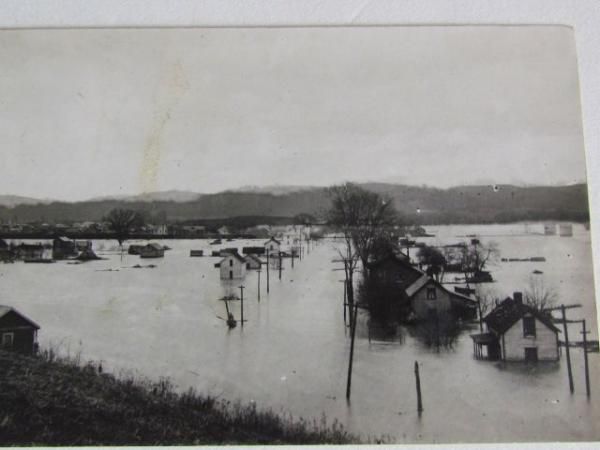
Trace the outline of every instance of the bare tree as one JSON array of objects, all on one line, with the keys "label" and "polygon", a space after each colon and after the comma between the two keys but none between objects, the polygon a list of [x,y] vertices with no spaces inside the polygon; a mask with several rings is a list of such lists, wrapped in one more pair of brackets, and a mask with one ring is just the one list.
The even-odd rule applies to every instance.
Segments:
[{"label": "bare tree", "polygon": [[467,279],[475,277],[478,274],[484,271],[488,264],[498,259],[500,253],[496,242],[490,242],[486,244],[481,244],[478,239],[474,239],[471,244],[465,243],[464,244],[461,249],[461,264],[463,272]]},{"label": "bare tree", "polygon": [[527,305],[538,311],[543,311],[556,305],[558,300],[558,292],[552,287],[547,285],[542,277],[536,276],[531,276],[527,287],[524,293],[524,300]]},{"label": "bare tree", "polygon": [[113,231],[121,249],[122,250],[123,243],[130,237],[131,233],[134,228],[142,226],[144,221],[141,214],[133,210],[116,208],[108,213],[104,220],[109,223],[109,227]]},{"label": "bare tree", "polygon": [[368,191],[352,183],[345,184],[331,187],[329,191],[332,198],[332,203],[328,215],[329,222],[343,233],[347,245],[351,246],[352,250],[346,249],[347,256],[354,255],[362,262],[363,271],[367,274],[369,260],[379,242],[392,232],[397,216],[391,200],[383,197],[379,194]]}]

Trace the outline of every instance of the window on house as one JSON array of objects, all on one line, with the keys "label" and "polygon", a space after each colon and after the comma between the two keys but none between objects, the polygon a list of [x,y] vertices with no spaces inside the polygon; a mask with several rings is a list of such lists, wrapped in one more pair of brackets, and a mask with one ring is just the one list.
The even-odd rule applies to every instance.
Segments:
[{"label": "window on house", "polygon": [[229,265],[230,267],[233,266],[233,261],[231,258],[229,261]]},{"label": "window on house", "polygon": [[8,333],[3,333],[2,336],[1,343],[2,347],[7,347],[9,348],[13,346],[14,338],[14,333],[10,332]]},{"label": "window on house", "polygon": [[431,287],[427,288],[427,299],[436,299],[436,291],[435,287]]},{"label": "window on house", "polygon": [[536,335],[536,328],[535,317],[531,316],[527,317],[523,317],[523,332],[524,336],[530,336],[535,337]]}]

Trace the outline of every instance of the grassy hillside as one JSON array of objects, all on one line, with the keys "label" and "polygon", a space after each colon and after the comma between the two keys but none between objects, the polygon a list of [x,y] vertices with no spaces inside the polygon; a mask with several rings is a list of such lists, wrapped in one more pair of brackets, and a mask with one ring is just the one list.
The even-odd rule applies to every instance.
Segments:
[{"label": "grassy hillside", "polygon": [[37,357],[28,357],[0,350],[0,446],[15,445],[124,445],[281,444],[340,444],[358,442],[357,438],[345,432],[337,423],[327,426],[324,419],[319,422],[296,421],[269,411],[261,412],[254,406],[234,405],[194,393],[176,394],[168,379],[155,382],[131,378],[120,378],[99,372],[97,367],[90,365],[80,366],[73,360],[58,360],[49,352]]}]

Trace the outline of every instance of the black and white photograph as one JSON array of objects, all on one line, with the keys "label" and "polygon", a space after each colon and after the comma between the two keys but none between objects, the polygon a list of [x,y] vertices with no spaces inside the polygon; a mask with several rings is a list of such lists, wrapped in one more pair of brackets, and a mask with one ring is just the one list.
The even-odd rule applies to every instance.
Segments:
[{"label": "black and white photograph", "polygon": [[577,47],[573,28],[561,25],[347,26],[2,29],[0,42],[0,446],[415,444],[586,442],[600,440],[600,358]]}]

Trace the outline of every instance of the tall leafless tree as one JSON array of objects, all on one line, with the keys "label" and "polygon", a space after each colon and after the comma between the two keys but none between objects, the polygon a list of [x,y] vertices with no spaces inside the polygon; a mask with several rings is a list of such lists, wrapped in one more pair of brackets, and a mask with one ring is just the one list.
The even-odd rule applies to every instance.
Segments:
[{"label": "tall leafless tree", "polygon": [[378,243],[392,232],[397,219],[397,214],[391,200],[373,192],[364,189],[352,183],[347,183],[331,187],[329,191],[332,199],[331,207],[328,213],[328,222],[342,232],[346,243],[346,257],[356,257],[361,261],[363,273],[367,275],[370,260]]},{"label": "tall leafless tree", "polygon": [[143,216],[135,210],[116,208],[111,210],[104,219],[109,224],[109,228],[114,232],[116,241],[117,240],[122,251],[124,242],[129,238],[134,228],[143,226]]}]

